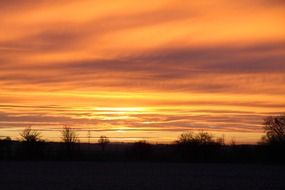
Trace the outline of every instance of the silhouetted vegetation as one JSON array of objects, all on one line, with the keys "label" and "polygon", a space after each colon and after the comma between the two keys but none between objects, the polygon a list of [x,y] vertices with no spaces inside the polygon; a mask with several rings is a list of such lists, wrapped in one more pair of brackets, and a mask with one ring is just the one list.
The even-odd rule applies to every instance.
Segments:
[{"label": "silhouetted vegetation", "polygon": [[180,159],[184,160],[199,161],[205,161],[214,160],[214,158],[217,162],[219,158],[216,156],[220,154],[221,147],[224,145],[223,139],[219,138],[218,140],[214,140],[214,139],[213,135],[203,131],[198,133],[189,132],[183,133],[179,136],[177,141],[176,142],[176,154],[179,158]]},{"label": "silhouetted vegetation", "polygon": [[78,135],[77,134],[75,130],[70,127],[66,126],[64,126],[61,132],[62,137],[61,137],[64,144],[63,151],[64,155],[62,155],[65,159],[68,158],[75,157],[78,153],[78,148],[77,143],[79,143]]},{"label": "silhouetted vegetation", "polygon": [[7,142],[11,142],[12,141],[11,137],[8,136],[3,139],[0,139],[2,141]]},{"label": "silhouetted vegetation", "polygon": [[151,144],[143,141],[132,143],[112,143],[108,144],[108,148],[103,151],[101,147],[96,144],[75,143],[73,148],[67,148],[65,143],[51,142],[38,142],[34,144],[31,144],[19,141],[8,141],[0,140],[0,159],[17,160],[27,159],[48,160],[83,160],[106,161],[152,161],[183,162],[242,162],[246,163],[253,162],[270,162],[275,163],[280,162],[285,163],[285,160],[283,154],[284,149],[279,146],[257,145],[221,145],[217,144],[205,145],[158,144]]},{"label": "silhouetted vegetation", "polygon": [[105,151],[106,146],[110,143],[110,141],[108,137],[104,136],[100,136],[98,140],[98,144],[101,148],[102,151]]},{"label": "silhouetted vegetation", "polygon": [[277,116],[270,116],[265,118],[263,123],[265,132],[265,136],[263,136],[262,141],[261,139],[260,145],[262,148],[263,157],[267,160],[275,160],[275,162],[285,162],[285,115],[279,115]]},{"label": "silhouetted vegetation", "polygon": [[183,133],[179,136],[177,141],[176,142],[177,144],[182,145],[188,145],[201,146],[218,145],[222,145],[224,144],[223,139],[219,138],[219,139],[215,141],[213,137],[214,136],[206,132],[201,131],[203,132],[196,133],[196,134],[192,132],[187,132]]},{"label": "silhouetted vegetation", "polygon": [[62,137],[62,141],[67,144],[77,143],[79,142],[78,135],[77,135],[75,130],[67,126],[64,126],[61,132]]},{"label": "silhouetted vegetation", "polygon": [[267,134],[263,137],[262,142],[263,143],[271,145],[285,145],[285,115],[280,115],[282,116],[272,116],[265,118],[264,123],[264,129],[266,133]]},{"label": "silhouetted vegetation", "polygon": [[127,154],[128,158],[136,160],[150,160],[152,156],[153,146],[151,144],[144,140],[143,140],[141,141],[140,141],[133,143],[131,147],[127,149]]},{"label": "silhouetted vegetation", "polygon": [[254,162],[262,162],[285,163],[284,129],[284,116],[272,117],[265,118],[264,127],[266,135],[263,139],[263,143],[256,145],[238,145],[233,141],[226,146],[223,136],[218,138],[207,132],[191,132],[182,133],[173,144],[151,144],[145,141],[140,141],[132,143],[111,143],[108,137],[102,135],[96,144],[79,143],[79,138],[75,130],[66,126],[61,130],[62,139],[62,143],[52,142],[46,142],[42,140],[40,132],[34,130],[29,127],[19,133],[21,138],[19,141],[14,141],[7,137],[0,140],[0,159],[13,159],[66,160],[86,160],[109,161],[158,161],[181,162]]},{"label": "silhouetted vegetation", "polygon": [[41,138],[41,136],[39,132],[35,130],[31,129],[31,127],[29,127],[25,128],[21,133],[20,131],[21,140],[24,142],[30,143],[34,143],[37,142],[42,141]]},{"label": "silhouetted vegetation", "polygon": [[21,145],[18,150],[19,154],[19,158],[28,159],[38,159],[43,158],[44,154],[45,143],[44,140],[41,139],[41,135],[40,132],[37,131],[32,129],[31,127],[26,127],[21,133],[20,131],[21,141]]}]

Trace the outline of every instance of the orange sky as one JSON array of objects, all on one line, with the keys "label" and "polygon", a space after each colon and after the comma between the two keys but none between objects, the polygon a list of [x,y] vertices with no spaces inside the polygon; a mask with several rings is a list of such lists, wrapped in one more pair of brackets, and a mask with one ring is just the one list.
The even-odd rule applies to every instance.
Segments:
[{"label": "orange sky", "polygon": [[0,5],[0,138],[8,135],[15,139],[19,138],[19,131],[28,126],[41,131],[44,139],[51,140],[59,140],[61,125],[66,124],[78,129],[81,141],[85,141],[89,129],[95,143],[97,136],[104,135],[110,137],[112,141],[126,141],[147,140],[153,142],[173,142],[181,132],[191,130],[203,130],[211,132],[217,137],[224,134],[228,143],[232,138],[238,143],[256,143],[263,133],[261,124],[265,116],[278,114],[285,112],[285,0],[244,0],[234,1],[224,0],[202,1],[166,0],[162,1],[108,0],[81,1],[77,0],[40,0],[1,0]]}]

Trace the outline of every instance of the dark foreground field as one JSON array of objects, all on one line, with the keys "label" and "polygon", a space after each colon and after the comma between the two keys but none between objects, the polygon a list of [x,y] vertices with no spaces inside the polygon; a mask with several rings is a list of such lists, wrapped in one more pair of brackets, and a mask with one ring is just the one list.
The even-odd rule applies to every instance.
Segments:
[{"label": "dark foreground field", "polygon": [[41,190],[89,190],[93,189],[98,190],[110,190],[108,189],[123,190],[131,189],[138,190],[144,190],[148,189],[159,190],[166,190],[170,189],[177,190],[202,190],[206,189],[217,190],[223,189],[238,190],[244,189],[255,190],[260,189],[268,190],[285,190],[285,165],[253,165],[231,164],[214,164],[154,163],[114,163],[82,162],[0,162],[0,189],[7,190],[11,189],[20,190],[30,190],[34,189]]}]

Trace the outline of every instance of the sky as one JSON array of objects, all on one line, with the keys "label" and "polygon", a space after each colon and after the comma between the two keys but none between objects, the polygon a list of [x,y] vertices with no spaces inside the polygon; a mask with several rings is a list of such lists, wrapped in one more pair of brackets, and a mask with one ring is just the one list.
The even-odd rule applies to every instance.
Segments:
[{"label": "sky", "polygon": [[19,139],[19,132],[29,126],[41,132],[43,138],[50,141],[59,141],[61,128],[66,125],[76,129],[81,141],[86,143],[89,130],[91,135],[91,142],[96,142],[98,137],[102,135],[108,136],[111,141],[121,141],[125,142],[143,140],[156,143],[171,143],[182,133],[188,131],[208,131],[216,137],[225,136],[226,142],[247,143],[257,143],[264,133],[262,126],[263,120],[266,116],[285,113],[285,0],[211,0],[190,1],[182,0],[145,1],[129,0],[54,0],[0,0],[0,137],[10,136],[14,139]]}]

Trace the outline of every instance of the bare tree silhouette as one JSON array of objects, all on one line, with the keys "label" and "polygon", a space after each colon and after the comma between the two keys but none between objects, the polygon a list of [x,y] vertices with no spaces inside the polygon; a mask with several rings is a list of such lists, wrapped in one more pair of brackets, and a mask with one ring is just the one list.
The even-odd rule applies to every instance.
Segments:
[{"label": "bare tree silhouette", "polygon": [[66,125],[64,125],[63,129],[61,131],[61,138],[64,143],[64,147],[63,145],[64,150],[63,153],[65,158],[71,158],[75,157],[78,153],[78,150],[79,146],[77,146],[77,143],[79,143],[78,135],[77,135],[76,131],[72,128]]},{"label": "bare tree silhouette", "polygon": [[262,138],[262,142],[266,144],[285,144],[285,113],[284,115],[276,116],[271,116],[264,119],[264,129],[266,133],[266,135]]},{"label": "bare tree silhouette", "polygon": [[20,134],[21,138],[22,141],[27,142],[38,142],[43,140],[41,140],[41,136],[40,132],[39,132],[35,130],[31,129],[31,127],[29,127],[25,128]]},{"label": "bare tree silhouette", "polygon": [[61,132],[62,137],[62,141],[65,143],[69,144],[74,143],[78,143],[79,141],[78,136],[75,130],[70,127],[66,126],[64,126]]},{"label": "bare tree silhouette", "polygon": [[104,151],[106,147],[110,142],[109,138],[105,136],[100,136],[99,140],[98,138],[98,143],[101,147],[102,151]]},{"label": "bare tree silhouette", "polygon": [[215,143],[215,142],[212,135],[206,132],[202,132],[204,131],[200,132],[199,132],[196,136],[195,138],[198,143],[204,145],[211,144]]},{"label": "bare tree silhouette", "polygon": [[176,141],[177,144],[187,144],[194,141],[195,137],[194,139],[194,135],[193,132],[185,132],[181,134]]}]

